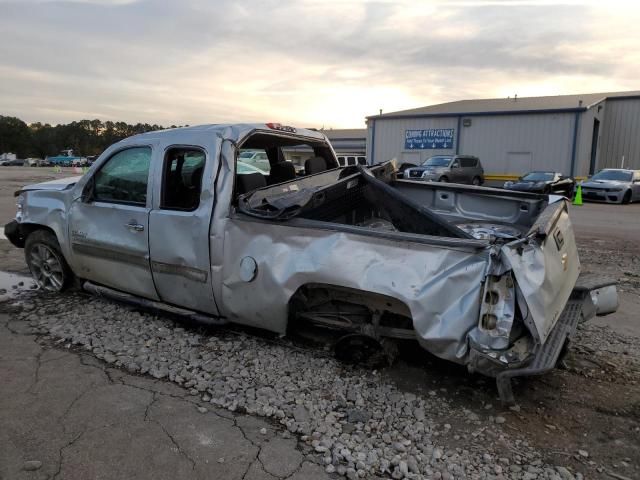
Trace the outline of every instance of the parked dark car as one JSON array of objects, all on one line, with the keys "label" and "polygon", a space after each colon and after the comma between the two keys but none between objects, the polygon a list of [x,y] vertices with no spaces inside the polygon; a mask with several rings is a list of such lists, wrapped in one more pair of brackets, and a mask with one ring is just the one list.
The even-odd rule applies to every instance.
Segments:
[{"label": "parked dark car", "polygon": [[549,171],[533,171],[521,176],[517,181],[513,182],[509,181],[504,184],[505,189],[536,193],[551,194],[559,194],[567,197],[571,197],[574,190],[575,182],[573,178],[565,176],[562,173]]}]

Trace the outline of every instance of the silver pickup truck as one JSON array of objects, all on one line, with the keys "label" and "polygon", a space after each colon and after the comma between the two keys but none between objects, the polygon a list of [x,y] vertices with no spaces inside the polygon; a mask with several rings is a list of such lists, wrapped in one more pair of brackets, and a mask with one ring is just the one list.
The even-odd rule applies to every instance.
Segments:
[{"label": "silver pickup truck", "polygon": [[[75,283],[95,293],[187,314],[212,323],[233,322],[282,333],[309,325],[336,334],[335,349],[343,358],[362,359],[378,349],[386,352],[394,342],[415,341],[434,355],[497,378],[499,392],[506,403],[513,400],[510,377],[541,373],[554,367],[579,322],[595,315],[594,293],[615,290],[606,280],[580,278],[580,265],[566,202],[563,198],[469,186],[397,180],[393,161],[371,167],[339,165],[327,138],[319,132],[271,124],[201,126],[147,133],[128,138],[108,148],[84,176],[26,186],[17,193],[17,218],[5,227],[5,235],[18,247],[24,247],[27,264],[42,290],[59,291]],[[240,152],[249,149],[267,152],[271,171],[256,171],[239,162]],[[302,175],[286,158],[290,151],[307,152]]]}]

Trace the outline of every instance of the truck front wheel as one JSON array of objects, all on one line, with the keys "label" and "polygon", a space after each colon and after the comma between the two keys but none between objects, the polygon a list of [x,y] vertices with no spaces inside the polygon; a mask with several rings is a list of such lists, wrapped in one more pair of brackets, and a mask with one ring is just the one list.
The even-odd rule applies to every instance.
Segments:
[{"label": "truck front wheel", "polygon": [[40,288],[49,292],[61,292],[71,285],[73,278],[73,274],[60,250],[59,244],[54,234],[45,230],[37,230],[28,235],[25,244],[25,260],[35,280]]}]

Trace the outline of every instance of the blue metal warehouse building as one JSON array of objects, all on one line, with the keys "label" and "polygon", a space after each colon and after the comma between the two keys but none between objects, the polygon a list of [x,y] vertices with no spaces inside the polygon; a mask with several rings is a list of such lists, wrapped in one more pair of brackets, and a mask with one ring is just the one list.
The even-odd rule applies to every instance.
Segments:
[{"label": "blue metal warehouse building", "polygon": [[459,153],[479,156],[487,173],[497,175],[517,175],[532,170],[553,170],[575,176],[584,176],[600,169],[626,167],[640,169],[640,91],[600,93],[538,97],[473,100],[458,101],[367,117],[367,150],[370,163],[377,163],[394,158],[400,163],[407,162],[416,164],[433,155]]}]

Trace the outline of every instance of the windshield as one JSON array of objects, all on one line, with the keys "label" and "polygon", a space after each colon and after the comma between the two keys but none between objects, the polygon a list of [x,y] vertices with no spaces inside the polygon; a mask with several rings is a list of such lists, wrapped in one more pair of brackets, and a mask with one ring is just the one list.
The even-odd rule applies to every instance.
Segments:
[{"label": "windshield", "polygon": [[240,152],[239,158],[244,159],[248,159],[252,158],[255,154],[255,152],[250,151]]},{"label": "windshield", "polygon": [[622,181],[626,181],[630,182],[632,178],[632,173],[627,171],[613,170],[602,170],[596,174],[591,177],[591,180],[605,180]]},{"label": "windshield", "polygon": [[421,165],[425,166],[440,167],[444,167],[448,166],[452,159],[452,157],[442,156],[436,156],[428,159]]},{"label": "windshield", "polygon": [[551,172],[530,172],[522,177],[521,180],[526,181],[535,182],[546,181],[550,181],[554,179],[555,174]]}]

